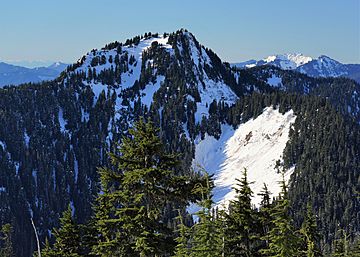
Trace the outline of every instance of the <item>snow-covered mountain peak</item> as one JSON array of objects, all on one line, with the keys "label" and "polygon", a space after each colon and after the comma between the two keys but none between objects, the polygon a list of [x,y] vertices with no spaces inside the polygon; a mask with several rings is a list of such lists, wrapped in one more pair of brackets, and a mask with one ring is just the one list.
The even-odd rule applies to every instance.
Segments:
[{"label": "snow-covered mountain peak", "polygon": [[360,82],[359,76],[360,70],[360,64],[344,64],[329,57],[325,55],[322,55],[317,58],[313,58],[302,54],[279,54],[277,55],[272,55],[268,57],[258,61],[254,60],[238,63],[231,64],[232,66],[243,69],[246,68],[251,68],[257,66],[268,65],[272,65],[280,68],[284,70],[295,70],[302,73],[312,77],[341,77],[341,76],[350,78]]},{"label": "snow-covered mountain peak", "polygon": [[312,61],[312,58],[304,55],[300,53],[289,53],[285,54],[281,54],[269,56],[262,60],[267,64],[272,64],[276,66],[278,66],[283,69],[295,69],[300,66],[309,62]]},{"label": "snow-covered mountain peak", "polygon": [[[116,102],[116,112],[126,107],[122,103],[129,103],[132,109],[136,101],[150,108],[154,95],[159,91],[165,101],[176,98],[180,95],[196,105],[195,122],[199,124],[204,117],[208,117],[209,106],[214,100],[225,104],[232,105],[239,98],[230,86],[229,72],[220,59],[215,53],[201,45],[191,33],[185,30],[180,30],[174,33],[161,35],[150,33],[127,40],[123,43],[115,42],[107,45],[101,49],[94,49],[81,58],[78,63],[70,67],[68,73],[64,76],[65,82],[73,75],[82,76],[83,84],[91,87],[95,95],[95,102],[102,91],[114,93],[118,96]],[[174,71],[178,82],[173,81]]]}]

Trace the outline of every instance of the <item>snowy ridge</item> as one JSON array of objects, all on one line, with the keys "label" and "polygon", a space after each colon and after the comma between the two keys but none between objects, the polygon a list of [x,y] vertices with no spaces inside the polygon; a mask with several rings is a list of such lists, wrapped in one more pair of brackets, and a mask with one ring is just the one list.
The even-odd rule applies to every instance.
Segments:
[{"label": "snowy ridge", "polygon": [[[168,51],[172,51],[172,45],[167,44],[168,38],[161,35],[157,37],[152,37],[148,39],[142,39],[138,45],[134,45],[122,46],[122,51],[121,56],[127,55],[128,59],[130,59],[132,55],[135,59],[135,63],[131,64],[128,71],[121,74],[121,81],[120,88],[125,89],[133,86],[136,80],[139,80],[141,71],[142,57],[143,52],[147,50],[151,45],[155,41],[159,43],[164,48],[168,50]],[[105,56],[107,61],[111,55],[113,60],[115,60],[115,56],[118,54],[116,49],[108,50],[100,49],[102,50],[95,50],[87,54],[84,58],[84,62],[80,67],[75,70],[75,73],[80,71],[88,73],[89,68],[95,68],[97,75],[103,70],[115,68],[115,64],[108,61],[104,64],[101,64],[94,67],[91,66],[91,62],[95,56],[96,57]],[[107,85],[102,85],[103,90],[107,88]]]},{"label": "snowy ridge", "polygon": [[[121,111],[123,107],[121,103],[123,99],[119,95],[122,90],[130,88],[140,79],[142,62],[143,53],[151,46],[153,42],[158,42],[159,45],[167,51],[173,54],[172,46],[168,42],[168,36],[160,35],[158,36],[140,40],[139,44],[123,45],[121,48],[120,58],[127,57],[127,61],[129,62],[130,58],[134,58],[135,61],[129,65],[129,70],[125,72],[121,73],[121,82],[117,88],[111,88],[111,90],[115,91],[117,96],[116,101],[116,119],[120,118],[119,111]],[[83,72],[88,74],[89,69],[94,69],[98,75],[102,70],[115,69],[115,62],[111,63],[107,60],[111,57],[113,61],[118,53],[116,48],[110,50],[104,49],[92,51],[83,57],[83,61],[81,66],[77,68],[74,72]],[[158,75],[155,83],[150,83],[140,92],[143,104],[149,107],[153,99],[154,93],[159,89],[162,82],[164,81],[164,77]],[[107,91],[111,85],[105,85],[99,82],[91,81],[92,82],[83,81],[84,85],[88,85],[92,88],[95,95],[95,103],[102,91],[108,92]],[[93,67],[91,66],[92,58],[105,56],[106,60],[106,64],[100,64]],[[85,121],[86,117],[83,117]]]},{"label": "snowy ridge", "polygon": [[[197,110],[195,114],[195,122],[200,124],[202,117],[208,117],[209,113],[208,112],[209,106],[215,99],[217,102],[222,101],[227,104],[230,105],[234,104],[238,98],[238,97],[222,79],[216,81],[212,79],[210,79],[203,67],[206,65],[212,67],[211,59],[206,52],[205,48],[201,44],[199,49],[196,45],[194,36],[188,32],[183,33],[188,39],[190,47],[190,51],[192,60],[194,64],[194,68],[193,71],[196,77],[197,85],[200,95],[201,101],[196,103],[197,107]],[[180,45],[180,48],[183,49],[183,46]]]},{"label": "snowy ridge", "polygon": [[338,77],[348,75],[348,70],[345,65],[339,62],[328,57],[323,55],[305,65],[300,66],[298,69],[299,72],[315,77]]},{"label": "snowy ridge", "polygon": [[[295,122],[296,117],[291,110],[283,115],[271,107],[267,107],[261,115],[256,118],[242,124],[235,131],[230,125],[222,125],[222,133],[220,139],[218,140],[211,136],[206,135],[204,140],[196,140],[195,158],[193,162],[194,168],[199,165],[212,174],[215,174],[215,180],[214,201],[218,204],[226,204],[234,198],[235,194],[232,188],[236,183],[236,179],[241,177],[241,171],[246,167],[248,171],[248,180],[255,183],[250,186],[254,192],[253,199],[253,204],[258,205],[261,199],[258,195],[261,191],[265,182],[273,196],[277,196],[280,191],[280,187],[278,183],[281,179],[281,175],[275,170],[275,165],[278,160],[282,161],[282,155],[288,139],[290,126]],[[294,169],[294,167],[286,172],[286,180],[288,181]]]}]

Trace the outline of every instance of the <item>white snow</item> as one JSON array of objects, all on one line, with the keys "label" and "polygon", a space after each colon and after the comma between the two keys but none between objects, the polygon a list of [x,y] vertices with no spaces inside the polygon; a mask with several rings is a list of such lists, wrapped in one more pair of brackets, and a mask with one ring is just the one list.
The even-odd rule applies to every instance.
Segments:
[{"label": "white snow", "polygon": [[282,78],[275,75],[276,74],[271,74],[273,75],[267,79],[267,84],[268,84],[274,87],[282,87]]},{"label": "white snow", "polygon": [[14,162],[16,175],[18,175],[20,166],[19,162]]},{"label": "white snow", "polygon": [[3,149],[3,151],[6,147],[5,148],[6,144],[2,141],[0,141],[0,145]]},{"label": "white snow", "polygon": [[103,83],[93,83],[91,86],[95,96],[94,97],[94,105],[95,105],[99,97],[99,95],[103,92],[101,91],[105,91],[105,96],[107,91],[108,86],[106,85],[101,84]]},{"label": "white snow", "polygon": [[208,112],[210,104],[215,100],[218,102],[223,101],[229,105],[235,103],[238,98],[235,93],[231,90],[229,86],[223,83],[222,81],[216,82],[207,78],[206,73],[204,77],[205,84],[205,88],[199,83],[198,87],[200,95],[201,102],[197,102],[197,110],[195,114],[195,122],[200,123],[203,116],[207,117],[209,114]]},{"label": "white snow", "polygon": [[28,148],[29,146],[30,138],[26,131],[25,130],[24,137],[25,143]]},{"label": "white snow", "polygon": [[283,54],[273,55],[263,59],[264,62],[269,63],[277,61],[279,61],[280,67],[280,68],[285,69],[295,69],[300,66],[312,61],[312,58],[298,53],[290,53],[286,54]]},{"label": "white snow", "polygon": [[[203,167],[210,173],[215,175],[215,180],[214,201],[218,204],[227,204],[235,195],[233,188],[235,186],[237,178],[241,178],[241,172],[245,167],[248,171],[248,180],[255,182],[251,186],[254,193],[253,198],[253,204],[258,205],[261,199],[257,194],[261,192],[264,182],[274,197],[280,193],[280,187],[278,183],[281,179],[281,175],[276,172],[275,167],[276,160],[282,160],[282,155],[288,139],[289,130],[291,125],[295,121],[296,117],[291,110],[283,115],[271,107],[267,107],[262,114],[255,119],[250,120],[242,124],[235,130],[230,125],[222,125],[222,133],[220,139],[218,140],[211,136],[206,135],[204,140],[196,140],[195,158],[193,162],[194,166],[199,165]],[[286,172],[286,180],[288,181],[293,168]]]},{"label": "white snow", "polygon": [[59,115],[58,113],[59,118],[59,121],[61,132],[65,132],[66,130],[65,126],[67,123],[63,116],[63,112],[62,108],[59,109]]},{"label": "white snow", "polygon": [[71,199],[70,204],[72,216],[74,216],[75,212],[75,207],[73,202]]},{"label": "white snow", "polygon": [[145,89],[140,91],[141,99],[142,103],[148,107],[149,108],[153,100],[153,96],[155,92],[159,90],[162,83],[164,82],[165,78],[164,76],[158,76],[156,80],[156,83],[150,83],[147,85],[146,85]]},{"label": "white snow", "polygon": [[37,187],[37,170],[33,170],[32,172],[32,176],[35,182],[35,187]]},{"label": "white snow", "polygon": [[[184,35],[188,38],[191,58],[194,64],[193,67],[193,71],[196,77],[196,85],[198,89],[200,96],[201,102],[196,102],[197,110],[195,114],[195,122],[200,123],[203,117],[208,117],[209,113],[208,112],[210,104],[215,100],[218,102],[222,101],[227,104],[230,105],[234,104],[238,98],[235,93],[231,90],[229,86],[225,84],[223,80],[219,80],[215,81],[209,78],[204,69],[205,64],[212,67],[211,61],[204,47],[200,45],[199,49],[195,43],[195,39],[191,33],[185,31]],[[187,100],[194,101],[195,103],[195,99],[191,96],[187,96]],[[185,49],[181,44],[177,46],[181,49]],[[204,84],[199,81],[203,80]]]},{"label": "white snow", "polygon": [[78,162],[76,158],[76,157],[75,155],[74,164],[74,175],[75,183],[77,183],[78,179]]}]

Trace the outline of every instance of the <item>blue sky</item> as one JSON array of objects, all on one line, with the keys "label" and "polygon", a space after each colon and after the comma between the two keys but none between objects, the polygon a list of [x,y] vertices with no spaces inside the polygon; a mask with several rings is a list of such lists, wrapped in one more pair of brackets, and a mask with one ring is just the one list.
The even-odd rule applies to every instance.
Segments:
[{"label": "blue sky", "polygon": [[56,61],[60,60],[69,63],[74,62],[85,53],[94,48],[99,48],[111,41],[122,41],[130,37],[150,31],[155,32],[171,32],[181,28],[186,28],[193,33],[202,44],[214,50],[223,60],[231,62],[242,61],[253,58],[258,59],[276,53],[298,52],[315,57],[324,54],[346,63],[360,63],[360,0],[303,0],[299,1],[281,0],[225,0],[221,1],[205,0],[157,1],[87,0],[3,0],[0,9],[0,60],[23,61]]}]

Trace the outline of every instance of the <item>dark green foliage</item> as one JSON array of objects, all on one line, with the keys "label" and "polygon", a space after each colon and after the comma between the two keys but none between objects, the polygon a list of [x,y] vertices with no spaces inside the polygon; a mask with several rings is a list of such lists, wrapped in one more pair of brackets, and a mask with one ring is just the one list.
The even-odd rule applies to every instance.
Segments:
[{"label": "dark green foliage", "polygon": [[196,185],[194,189],[194,194],[201,194],[201,199],[198,203],[199,207],[201,208],[196,214],[199,220],[192,228],[191,248],[189,256],[194,257],[212,257],[222,256],[224,251],[223,246],[223,236],[219,222],[217,222],[215,214],[213,208],[212,194],[213,184],[212,178],[206,172],[204,176],[206,184],[205,185],[201,184]]},{"label": "dark green foliage", "polygon": [[183,215],[179,210],[179,214],[177,218],[179,223],[176,231],[178,235],[175,239],[176,243],[174,257],[188,257],[190,254],[190,242],[191,229],[187,226],[184,224],[184,220]]},{"label": "dark green foliage", "polygon": [[14,249],[12,237],[13,237],[13,229],[11,225],[12,224],[5,224],[1,227],[0,234],[0,256],[3,257],[11,257],[15,256],[14,253]]},{"label": "dark green foliage", "polygon": [[103,193],[98,196],[96,211],[96,224],[99,229],[99,243],[94,248],[94,253],[103,256],[111,256],[115,254],[122,256],[157,256],[172,252],[175,244],[172,229],[167,225],[164,211],[171,202],[183,205],[191,198],[191,184],[190,178],[183,176],[177,176],[175,168],[178,163],[176,156],[165,153],[161,142],[157,135],[159,131],[150,123],[145,123],[142,119],[135,124],[135,128],[129,130],[131,136],[124,139],[119,151],[120,155],[111,154],[112,169],[106,168],[100,169],[101,181]]},{"label": "dark green foliage", "polygon": [[347,257],[351,256],[350,254],[352,251],[352,249],[350,249],[350,242],[348,234],[343,230],[341,228],[337,233],[336,239],[334,240],[333,245],[331,257]]},{"label": "dark green foliage", "polygon": [[260,248],[263,250],[269,248],[269,233],[272,228],[273,228],[273,224],[272,220],[271,213],[273,206],[270,195],[272,194],[270,193],[268,189],[266,184],[265,183],[262,192],[259,194],[262,198],[257,216],[258,221],[260,226],[259,235],[260,233],[260,239],[259,243],[261,244]]},{"label": "dark green foliage", "polygon": [[265,255],[277,257],[292,257],[300,255],[300,243],[294,227],[292,224],[292,220],[289,214],[289,207],[290,205],[288,197],[287,188],[284,178],[281,182],[281,186],[282,190],[280,195],[271,211],[271,215],[273,226],[269,232],[268,241],[269,239],[268,248],[262,251]]},{"label": "dark green foliage", "polygon": [[306,216],[302,225],[300,232],[304,238],[305,239],[306,251],[305,249],[306,255],[308,257],[320,257],[322,256],[319,245],[320,245],[320,235],[317,227],[316,220],[316,219],[312,211],[310,203],[308,203]]},{"label": "dark green foliage", "polygon": [[70,257],[74,257],[81,256],[81,248],[80,231],[78,226],[72,216],[72,210],[69,204],[67,211],[66,209],[63,214],[63,215],[60,219],[60,229],[55,229],[54,234],[56,240],[52,249],[49,249],[48,241],[46,241],[44,250],[42,252],[42,256],[46,257],[59,256]]},{"label": "dark green foliage", "polygon": [[226,240],[225,242],[226,256],[256,256],[257,252],[258,243],[260,236],[257,232],[258,225],[255,211],[252,207],[251,200],[253,193],[250,187],[251,182],[248,181],[247,176],[247,169],[243,170],[241,179],[237,179],[237,184],[235,188],[236,195],[235,200],[230,202],[229,210],[229,214],[226,220],[226,227],[225,234]]}]

